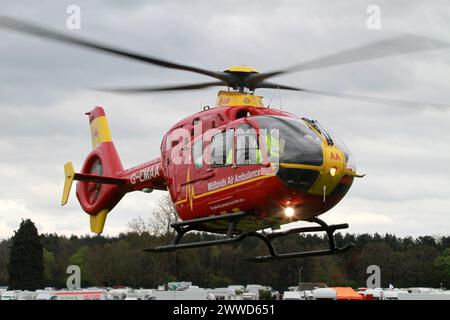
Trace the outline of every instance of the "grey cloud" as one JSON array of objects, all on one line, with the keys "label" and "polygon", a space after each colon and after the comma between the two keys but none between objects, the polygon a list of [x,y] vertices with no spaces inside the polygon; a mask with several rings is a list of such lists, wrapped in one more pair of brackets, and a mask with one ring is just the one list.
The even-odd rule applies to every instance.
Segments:
[{"label": "grey cloud", "polygon": [[[0,30],[0,149],[0,200],[4,201],[4,210],[0,207],[0,230],[11,230],[11,214],[3,211],[16,207],[19,214],[31,212],[45,232],[87,233],[87,217],[80,209],[73,194],[68,208],[58,208],[60,193],[55,189],[62,184],[62,163],[73,159],[76,168],[80,168],[85,155],[90,151],[89,131],[85,112],[98,104],[105,105],[115,143],[126,167],[157,157],[162,134],[175,122],[207,105],[214,105],[216,90],[169,94],[122,96],[92,91],[86,88],[102,86],[172,84],[205,80],[202,76],[163,69],[6,32]],[[46,24],[61,30],[65,29],[66,9],[69,4],[79,4],[82,10],[82,30],[74,31],[80,35],[178,62],[219,70],[235,64],[249,64],[262,71],[274,70],[319,56],[404,33],[413,33],[449,41],[450,8],[447,1],[376,1],[382,11],[382,30],[369,32],[366,27],[366,8],[373,1],[350,1],[345,3],[333,1],[188,1],[95,1],[65,1],[46,1],[1,1],[2,14],[11,14]],[[430,109],[416,110],[348,101],[291,92],[282,92],[282,109],[318,120],[338,133],[351,149],[361,171],[368,173],[367,178],[355,182],[347,198],[324,217],[341,221],[355,221],[355,232],[395,232],[414,235],[446,231],[450,222],[445,211],[450,174],[446,164],[450,157],[447,139],[450,113]],[[450,63],[447,49],[317,70],[276,78],[280,83],[327,91],[449,104]],[[137,193],[126,197],[108,217],[106,231],[114,234],[126,229],[127,222],[138,215],[149,216],[152,203],[160,194],[145,195]],[[273,95],[272,107],[279,105],[278,94],[272,90],[260,90],[267,104]],[[396,223],[407,220],[407,224]]]}]

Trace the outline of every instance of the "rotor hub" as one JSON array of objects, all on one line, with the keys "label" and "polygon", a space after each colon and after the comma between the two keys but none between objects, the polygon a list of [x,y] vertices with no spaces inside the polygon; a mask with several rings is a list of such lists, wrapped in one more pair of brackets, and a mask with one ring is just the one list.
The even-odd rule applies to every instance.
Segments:
[{"label": "rotor hub", "polygon": [[257,70],[250,66],[240,65],[236,66],[232,66],[224,70],[223,72],[234,73],[259,73]]}]

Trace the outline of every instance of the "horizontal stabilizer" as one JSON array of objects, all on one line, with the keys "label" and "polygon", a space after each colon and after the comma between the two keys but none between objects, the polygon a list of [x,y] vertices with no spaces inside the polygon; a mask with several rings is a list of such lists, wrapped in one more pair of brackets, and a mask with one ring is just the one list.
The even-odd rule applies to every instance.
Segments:
[{"label": "horizontal stabilizer", "polygon": [[72,162],[68,161],[64,166],[65,178],[63,193],[62,197],[61,204],[63,207],[68,201],[68,199],[75,174]]},{"label": "horizontal stabilizer", "polygon": [[126,179],[103,176],[100,176],[92,174],[75,173],[74,176],[74,180],[80,181],[93,182],[116,185],[121,185],[125,184],[127,180]]},{"label": "horizontal stabilizer", "polygon": [[74,168],[72,162],[68,161],[64,166],[65,176],[65,180],[63,193],[61,203],[62,207],[67,203],[71,188],[74,180],[86,182],[93,182],[105,184],[122,185],[126,183],[126,179],[111,177],[104,176],[100,176],[93,174],[75,173]]}]

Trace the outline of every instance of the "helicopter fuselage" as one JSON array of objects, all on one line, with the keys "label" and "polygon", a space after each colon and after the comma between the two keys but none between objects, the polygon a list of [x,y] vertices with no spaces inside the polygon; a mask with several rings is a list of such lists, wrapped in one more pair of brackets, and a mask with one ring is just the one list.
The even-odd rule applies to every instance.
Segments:
[{"label": "helicopter fuselage", "polygon": [[[236,101],[228,101],[229,105],[207,108],[177,123],[165,134],[161,146],[161,168],[170,196],[181,219],[187,220],[242,211],[254,213],[238,223],[242,231],[253,231],[268,228],[276,229],[283,224],[300,220],[309,220],[331,209],[345,196],[353,182],[355,171],[349,160],[350,154],[343,145],[339,145],[317,122],[300,118],[295,115],[260,105],[251,100],[258,96],[239,94],[239,98],[233,97]],[[226,232],[226,224],[212,222],[207,225],[208,231],[219,232]],[[219,95],[219,101],[223,101],[223,96]],[[275,141],[270,144],[268,137]]]}]

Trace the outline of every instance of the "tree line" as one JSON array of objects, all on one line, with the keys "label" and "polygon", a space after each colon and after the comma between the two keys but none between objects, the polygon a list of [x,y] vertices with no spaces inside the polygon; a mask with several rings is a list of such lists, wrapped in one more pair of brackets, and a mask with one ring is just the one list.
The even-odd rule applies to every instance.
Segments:
[{"label": "tree line", "polygon": [[[146,253],[142,249],[169,243],[174,235],[167,226],[177,219],[169,200],[163,198],[155,210],[154,218],[149,222],[139,218],[131,222],[128,231],[114,237],[92,236],[63,236],[55,234],[38,235],[33,223],[29,220],[22,221],[21,227],[12,238],[0,241],[0,286],[9,284],[11,288],[26,289],[49,287],[64,288],[68,276],[66,272],[68,265],[78,265],[81,269],[82,287],[124,285],[137,288],[152,288],[171,281],[189,281],[202,287],[221,287],[233,284],[257,284],[268,285],[281,291],[300,282],[322,282],[330,286],[364,287],[368,276],[366,272],[368,265],[378,265],[381,269],[381,281],[384,288],[391,284],[397,287],[450,287],[450,236],[436,237],[428,236],[414,237],[400,237],[390,234],[336,234],[337,243],[343,244],[352,241],[356,247],[341,255],[288,260],[257,264],[245,261],[247,257],[267,254],[265,246],[257,239],[251,238],[231,245],[182,250],[171,253]],[[280,252],[288,252],[326,248],[328,243],[326,236],[312,234],[308,235],[291,235],[285,238],[276,239],[274,243]],[[216,240],[217,236],[205,233],[193,233],[187,235],[187,241]]]}]

